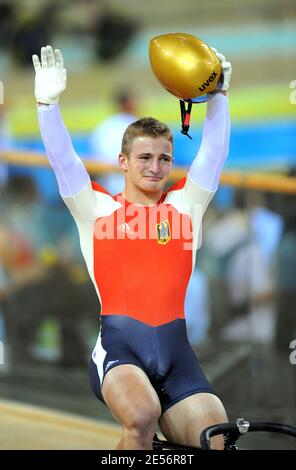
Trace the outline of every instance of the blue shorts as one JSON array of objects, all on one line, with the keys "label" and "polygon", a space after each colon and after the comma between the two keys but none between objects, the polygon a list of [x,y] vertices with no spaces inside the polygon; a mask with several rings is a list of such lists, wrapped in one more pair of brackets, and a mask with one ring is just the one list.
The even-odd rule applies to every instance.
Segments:
[{"label": "blue shorts", "polygon": [[103,315],[101,319],[101,331],[90,362],[90,382],[95,395],[104,403],[101,389],[105,374],[114,367],[124,364],[132,364],[138,366],[145,372],[158,395],[163,413],[172,406],[183,399],[191,395],[202,392],[216,394],[207,380],[192,349],[187,337],[185,320],[177,319],[171,322],[157,327],[153,327],[126,316],[110,315]]}]

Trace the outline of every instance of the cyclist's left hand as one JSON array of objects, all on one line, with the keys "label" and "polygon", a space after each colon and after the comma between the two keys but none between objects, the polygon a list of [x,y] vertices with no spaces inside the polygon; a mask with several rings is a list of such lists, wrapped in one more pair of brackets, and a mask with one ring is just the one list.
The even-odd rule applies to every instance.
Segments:
[{"label": "cyclist's left hand", "polygon": [[221,53],[216,49],[216,48],[212,47],[211,48],[221,62],[222,70],[222,81],[219,80],[216,90],[217,91],[225,92],[229,89],[232,71],[232,66],[230,62],[226,60],[225,56]]}]

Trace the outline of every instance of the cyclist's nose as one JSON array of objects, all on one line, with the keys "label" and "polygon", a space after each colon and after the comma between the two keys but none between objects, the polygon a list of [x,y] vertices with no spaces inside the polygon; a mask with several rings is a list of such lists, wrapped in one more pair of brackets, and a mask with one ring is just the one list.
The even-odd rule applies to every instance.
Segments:
[{"label": "cyclist's nose", "polygon": [[150,171],[151,171],[156,174],[158,174],[160,171],[160,165],[158,159],[152,159],[150,166]]}]

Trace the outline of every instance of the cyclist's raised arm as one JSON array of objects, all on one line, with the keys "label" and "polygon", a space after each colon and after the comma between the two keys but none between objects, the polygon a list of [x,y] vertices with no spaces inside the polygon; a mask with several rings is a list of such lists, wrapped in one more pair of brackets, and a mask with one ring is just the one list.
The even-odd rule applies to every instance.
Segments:
[{"label": "cyclist's raised arm", "polygon": [[225,61],[225,57],[221,54],[214,50],[221,61],[223,73],[223,81],[219,89],[210,98],[207,105],[207,112],[203,128],[202,141],[198,152],[188,172],[187,177],[169,190],[166,198],[166,202],[173,203],[183,211],[187,212],[192,217],[194,239],[198,248],[201,246],[201,220],[217,188],[224,163],[227,157],[228,153],[230,134],[230,119],[227,92],[229,86],[231,75],[231,63]]},{"label": "cyclist's raised arm", "polygon": [[225,57],[214,49],[214,51],[221,61],[223,73],[223,81],[221,86],[219,92],[214,94],[209,100],[207,106],[207,111],[203,129],[201,145],[197,155],[192,164],[188,174],[190,179],[206,191],[216,191],[218,187],[220,176],[226,159],[228,154],[230,135],[230,118],[228,100],[226,93],[229,87],[232,69],[230,62],[225,61]]},{"label": "cyclist's raised arm", "polygon": [[66,197],[73,196],[80,192],[88,185],[91,187],[89,176],[81,160],[77,155],[74,149],[68,132],[63,122],[58,105],[59,94],[66,89],[66,70],[63,64],[63,58],[61,52],[57,49],[53,52],[51,46],[46,46],[41,48],[41,64],[37,55],[33,55],[33,62],[36,74],[35,77],[35,95],[38,106],[38,117],[41,134],[48,158],[56,176],[61,196]]}]

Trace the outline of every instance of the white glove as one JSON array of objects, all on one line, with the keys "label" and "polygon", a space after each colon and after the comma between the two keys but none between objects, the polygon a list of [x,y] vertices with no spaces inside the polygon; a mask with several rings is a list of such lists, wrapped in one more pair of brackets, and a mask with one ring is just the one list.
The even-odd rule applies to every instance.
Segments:
[{"label": "white glove", "polygon": [[216,90],[219,91],[226,91],[229,89],[232,71],[232,66],[230,62],[226,61],[226,59],[224,55],[218,52],[215,48],[211,47],[211,48],[218,58],[220,60],[222,69],[222,84],[219,79],[218,85]]},{"label": "white glove", "polygon": [[33,63],[35,70],[35,93],[36,101],[40,103],[50,104],[54,104],[58,102],[59,96],[66,88],[66,82],[67,78],[66,74],[66,70],[63,66],[63,58],[59,49],[55,49],[54,53],[51,46],[41,47],[41,65],[37,55],[32,56]]}]

